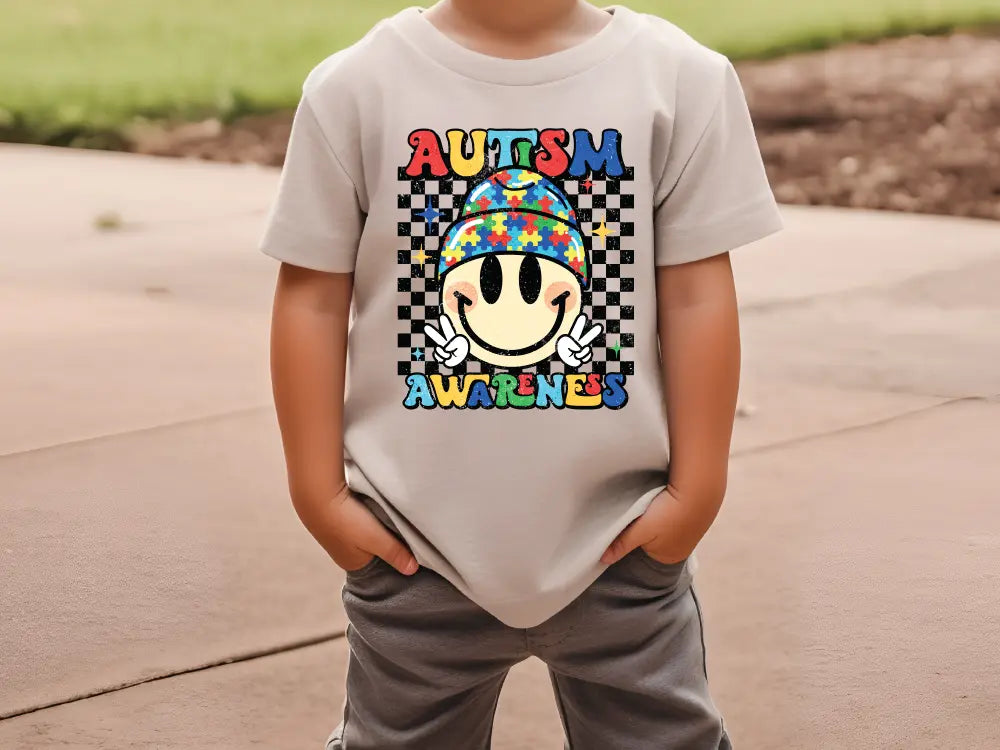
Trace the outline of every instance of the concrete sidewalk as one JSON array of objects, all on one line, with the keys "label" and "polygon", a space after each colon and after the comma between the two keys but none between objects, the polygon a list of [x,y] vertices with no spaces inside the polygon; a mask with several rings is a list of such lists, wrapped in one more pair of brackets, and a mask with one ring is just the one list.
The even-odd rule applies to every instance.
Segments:
[{"label": "concrete sidewalk", "polygon": [[[287,500],[267,375],[267,326],[275,263],[253,251],[277,178],[274,170],[113,154],[0,146],[0,415],[0,718],[0,748],[317,748],[338,717],[346,656],[338,574],[299,525]],[[699,589],[706,611],[710,677],[739,748],[982,748],[1000,748],[997,613],[1000,609],[1000,467],[996,462],[1000,398],[1000,223],[789,207],[786,233],[734,254],[743,309],[745,356],[744,401],[752,414],[739,421],[729,498],[700,555]],[[561,748],[561,734],[543,665],[528,661],[513,672],[500,702],[495,748]],[[111,210],[124,220],[116,231],[98,231],[94,217]]]}]

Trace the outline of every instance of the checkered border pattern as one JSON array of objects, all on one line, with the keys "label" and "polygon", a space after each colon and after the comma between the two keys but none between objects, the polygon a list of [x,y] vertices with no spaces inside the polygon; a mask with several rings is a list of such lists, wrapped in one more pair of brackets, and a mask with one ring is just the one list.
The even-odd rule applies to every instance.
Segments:
[{"label": "checkered border pattern", "polygon": [[[593,360],[581,370],[590,372],[634,374],[634,361],[629,357],[634,348],[634,309],[631,303],[634,287],[634,169],[629,166],[619,178],[598,175],[587,178],[556,178],[552,180],[565,192],[575,212],[579,224],[590,245],[591,279],[589,288],[582,295],[582,310],[592,321],[602,323],[605,331],[592,342]],[[491,374],[504,369],[470,357],[456,368],[445,368],[426,356],[434,345],[423,331],[424,322],[436,322],[441,313],[439,290],[435,276],[441,235],[461,210],[467,190],[494,170],[487,170],[468,178],[410,178],[402,166],[397,173],[401,191],[398,195],[398,209],[406,215],[397,224],[398,247],[397,251],[399,304],[396,312],[400,324],[397,336],[398,374]],[[556,356],[530,367],[516,368],[518,372],[547,374],[564,373],[570,370]],[[441,214],[428,222],[420,214],[430,205]],[[603,242],[593,231],[603,222],[609,231]]]}]

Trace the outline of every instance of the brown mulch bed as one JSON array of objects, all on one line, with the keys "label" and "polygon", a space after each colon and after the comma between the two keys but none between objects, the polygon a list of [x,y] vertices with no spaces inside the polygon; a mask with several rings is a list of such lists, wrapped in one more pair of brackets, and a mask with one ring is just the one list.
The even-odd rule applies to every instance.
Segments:
[{"label": "brown mulch bed", "polygon": [[[831,205],[982,217],[1000,220],[1000,38],[967,34],[936,37],[913,36],[871,44],[850,44],[822,52],[793,55],[773,61],[741,63],[738,67],[751,108],[773,188],[780,201],[794,204]],[[290,126],[290,112],[243,118],[229,125],[208,121],[135,134],[133,149],[137,152],[280,165]]]}]

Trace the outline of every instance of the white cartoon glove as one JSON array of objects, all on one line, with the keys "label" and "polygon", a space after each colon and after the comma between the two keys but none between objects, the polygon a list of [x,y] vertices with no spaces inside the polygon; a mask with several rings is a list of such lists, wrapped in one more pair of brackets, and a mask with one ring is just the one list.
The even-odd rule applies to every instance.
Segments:
[{"label": "white cartoon glove", "polygon": [[433,356],[436,361],[449,368],[453,368],[460,364],[467,358],[470,348],[469,340],[464,335],[456,334],[450,319],[443,314],[439,317],[440,331],[427,322],[424,327],[425,334],[436,344],[433,351]]},{"label": "white cartoon glove", "polygon": [[566,364],[572,367],[577,367],[588,362],[592,359],[593,353],[590,343],[603,332],[603,328],[600,324],[596,324],[587,329],[588,317],[581,313],[576,319],[569,333],[559,337],[556,346],[556,351],[560,359]]}]

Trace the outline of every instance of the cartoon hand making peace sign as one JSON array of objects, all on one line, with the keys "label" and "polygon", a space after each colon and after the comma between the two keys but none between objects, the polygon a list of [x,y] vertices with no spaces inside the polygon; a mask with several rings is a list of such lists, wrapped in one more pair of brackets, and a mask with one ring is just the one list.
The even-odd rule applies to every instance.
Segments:
[{"label": "cartoon hand making peace sign", "polygon": [[440,331],[427,322],[424,327],[424,332],[436,345],[433,351],[433,356],[436,361],[449,368],[453,368],[460,364],[467,358],[470,348],[469,340],[464,336],[456,333],[452,324],[447,315],[442,314],[439,318]]},{"label": "cartoon hand making peace sign", "polygon": [[559,337],[556,346],[556,351],[560,359],[566,364],[572,367],[577,367],[590,361],[594,355],[590,343],[602,333],[603,328],[599,323],[587,328],[588,319],[586,315],[581,313],[575,320],[570,332]]}]

